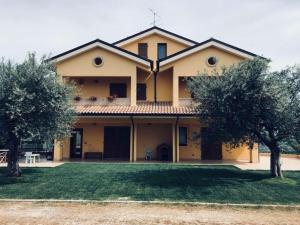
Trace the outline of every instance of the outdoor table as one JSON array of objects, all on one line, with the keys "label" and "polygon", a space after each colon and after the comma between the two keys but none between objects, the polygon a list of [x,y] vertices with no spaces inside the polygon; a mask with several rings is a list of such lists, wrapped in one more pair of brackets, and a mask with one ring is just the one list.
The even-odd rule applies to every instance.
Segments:
[{"label": "outdoor table", "polygon": [[33,164],[37,163],[36,162],[36,158],[39,159],[37,161],[40,161],[40,154],[34,154],[30,155],[33,157]]}]

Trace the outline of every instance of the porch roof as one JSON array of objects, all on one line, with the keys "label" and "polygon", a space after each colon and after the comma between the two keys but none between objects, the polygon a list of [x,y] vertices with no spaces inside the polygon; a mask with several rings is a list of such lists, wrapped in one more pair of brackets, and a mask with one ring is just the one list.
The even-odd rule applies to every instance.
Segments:
[{"label": "porch roof", "polygon": [[148,116],[146,115],[167,116],[195,116],[195,108],[191,106],[178,106],[174,107],[171,102],[139,102],[136,106],[122,105],[94,105],[96,104],[76,105],[75,108],[76,112],[81,115],[129,115],[127,116],[134,115],[143,115]]}]

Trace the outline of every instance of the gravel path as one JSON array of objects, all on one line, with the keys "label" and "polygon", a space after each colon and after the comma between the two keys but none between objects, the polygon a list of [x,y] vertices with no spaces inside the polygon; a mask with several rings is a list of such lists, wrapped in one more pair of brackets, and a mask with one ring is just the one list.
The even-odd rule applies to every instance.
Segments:
[{"label": "gravel path", "polygon": [[189,224],[202,224],[209,225],[226,224],[249,225],[264,224],[268,225],[283,224],[300,224],[300,210],[292,209],[257,209],[230,207],[213,207],[199,206],[177,205],[166,205],[126,204],[120,204],[116,203],[106,204],[59,203],[43,203],[21,202],[0,202],[0,224],[9,224],[13,225],[20,224],[24,225],[28,224],[43,224],[47,225],[58,224],[79,224],[83,225],[92,224],[126,224],[130,225],[141,224],[178,224],[182,225]]}]

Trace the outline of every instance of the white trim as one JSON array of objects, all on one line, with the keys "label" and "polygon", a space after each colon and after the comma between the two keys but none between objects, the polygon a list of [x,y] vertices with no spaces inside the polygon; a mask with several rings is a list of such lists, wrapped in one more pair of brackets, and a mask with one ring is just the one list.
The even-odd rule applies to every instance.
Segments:
[{"label": "white trim", "polygon": [[174,61],[182,58],[188,55],[192,54],[196,52],[212,46],[216,47],[233,54],[249,59],[253,59],[255,57],[251,55],[235,49],[219,43],[214,41],[209,41],[209,42],[199,46],[187,51],[170,58],[161,62],[160,61],[160,66],[162,66]]},{"label": "white trim", "polygon": [[195,43],[178,37],[168,33],[162,31],[155,28],[155,29],[150,30],[146,32],[136,36],[123,41],[116,44],[116,46],[120,47],[121,46],[125,45],[129,43],[147,36],[153,34],[158,34],[162,36],[164,36],[168,38],[184,44],[191,46],[195,45]]},{"label": "white trim", "polygon": [[98,47],[102,48],[109,51],[117,54],[130,59],[139,63],[150,67],[151,65],[151,63],[127,53],[119,50],[115,48],[109,46],[105,44],[98,42],[96,42],[81,48],[77,50],[71,52],[67,54],[61,56],[52,60],[52,61],[56,63],[62,61],[79,54],[87,51],[93,48]]}]

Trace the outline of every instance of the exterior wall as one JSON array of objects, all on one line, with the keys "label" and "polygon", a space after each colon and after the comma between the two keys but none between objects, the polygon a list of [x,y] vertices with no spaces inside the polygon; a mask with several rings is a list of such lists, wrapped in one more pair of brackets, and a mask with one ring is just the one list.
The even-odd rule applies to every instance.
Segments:
[{"label": "exterior wall", "polygon": [[[241,160],[250,161],[250,151],[248,147],[249,146],[244,145],[234,149],[230,148],[228,145],[224,144],[223,143],[222,150],[222,155],[224,160]],[[259,161],[259,157],[258,146],[256,143],[254,146],[254,148],[252,151],[253,158],[252,159],[253,162],[257,162]]]},{"label": "exterior wall", "polygon": [[167,69],[169,70],[166,70],[157,74],[157,101],[172,101],[172,92],[173,90],[172,85],[173,73],[172,69]]},{"label": "exterior wall", "polygon": [[187,127],[187,133],[188,131],[187,140],[187,146],[179,146],[179,159],[182,160],[192,160],[201,159],[200,142],[200,140],[196,138],[195,138],[199,133],[200,129],[199,124],[195,123],[179,123],[179,127]]},{"label": "exterior wall", "polygon": [[[84,77],[76,79],[72,78],[76,83],[77,90],[79,95],[84,98],[88,98],[92,96],[99,98],[101,97],[104,98],[108,97],[110,94],[110,90],[109,89],[110,83],[126,83],[127,87],[127,98],[131,99],[130,98],[130,94],[131,86],[130,77],[109,77],[93,78],[89,78]],[[83,84],[79,84],[79,80],[83,80]]]},{"label": "exterior wall", "polygon": [[146,100],[149,101],[154,101],[154,77],[153,73],[151,73],[147,71],[139,69],[137,69],[137,83],[145,83],[146,85]]},{"label": "exterior wall", "polygon": [[138,54],[138,43],[147,43],[148,45],[148,58],[152,60],[157,60],[157,44],[160,43],[167,43],[167,55],[170,55],[175,53],[188,47],[190,46],[188,46],[183,44],[167,38],[157,34],[153,34],[148,36],[132,42],[120,47],[122,48],[132,52],[136,54]]},{"label": "exterior wall", "polygon": [[[206,72],[211,73],[213,70],[220,71],[222,67],[227,66],[227,67],[234,64],[244,60],[244,59],[240,57],[224,51],[219,49],[215,47],[209,47],[193,54],[187,56],[171,63],[161,67],[159,71],[164,71],[170,68],[173,68],[173,88],[173,95],[172,99],[173,103],[173,106],[178,106],[178,102],[180,94],[179,85],[179,77],[184,77],[195,76],[202,72]],[[215,56],[218,60],[218,64],[214,67],[209,67],[206,62],[207,58],[211,56]]]},{"label": "exterior wall", "polygon": [[191,98],[191,95],[188,90],[186,82],[183,77],[179,77],[179,98]]},{"label": "exterior wall", "polygon": [[[84,76],[88,77],[105,76],[131,76],[136,74],[137,63],[131,60],[108,51],[98,47],[63,61],[56,64],[58,74],[65,76],[80,77]],[[103,60],[103,65],[99,67],[94,66],[92,60],[96,57],[100,56]],[[141,68],[145,68],[141,65],[140,66]]]},{"label": "exterior wall", "polygon": [[156,147],[160,144],[164,143],[168,144],[172,147],[172,124],[162,124],[153,123],[149,124],[137,124],[137,159],[145,159],[146,148],[152,150],[152,155],[154,160],[157,159],[157,154]]}]

